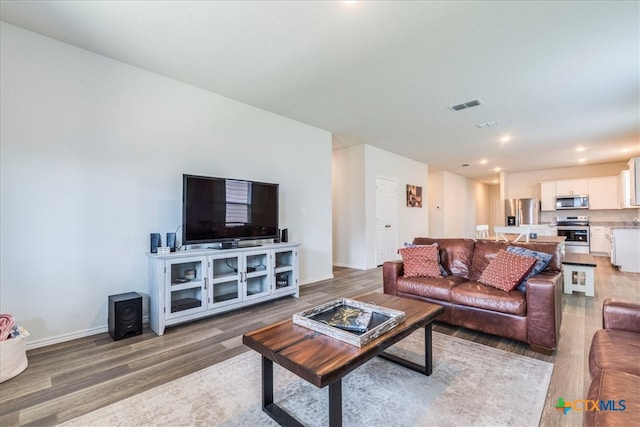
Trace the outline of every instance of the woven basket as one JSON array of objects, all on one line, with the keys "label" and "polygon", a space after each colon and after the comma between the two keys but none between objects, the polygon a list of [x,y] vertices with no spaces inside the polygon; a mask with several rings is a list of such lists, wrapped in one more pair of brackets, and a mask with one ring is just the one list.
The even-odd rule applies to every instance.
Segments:
[{"label": "woven basket", "polygon": [[15,338],[11,338],[0,342],[0,383],[8,380],[16,376],[22,372],[27,368],[28,364],[26,353],[26,337],[22,336]]}]

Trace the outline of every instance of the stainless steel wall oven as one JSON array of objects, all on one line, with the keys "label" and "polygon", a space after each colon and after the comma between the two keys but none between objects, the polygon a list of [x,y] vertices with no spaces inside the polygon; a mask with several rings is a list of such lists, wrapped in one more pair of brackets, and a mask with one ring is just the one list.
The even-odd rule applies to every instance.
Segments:
[{"label": "stainless steel wall oven", "polygon": [[569,253],[590,253],[590,239],[589,220],[588,216],[567,216],[565,217],[556,217],[557,224],[558,236],[562,236],[566,237],[565,244],[565,250]]}]

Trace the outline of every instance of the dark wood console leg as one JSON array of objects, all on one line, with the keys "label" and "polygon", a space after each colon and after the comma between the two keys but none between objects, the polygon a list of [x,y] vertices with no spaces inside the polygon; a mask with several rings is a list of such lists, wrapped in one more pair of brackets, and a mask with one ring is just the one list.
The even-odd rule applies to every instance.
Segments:
[{"label": "dark wood console leg", "polygon": [[342,427],[342,393],[341,380],[339,380],[329,385],[329,425],[332,427]]}]

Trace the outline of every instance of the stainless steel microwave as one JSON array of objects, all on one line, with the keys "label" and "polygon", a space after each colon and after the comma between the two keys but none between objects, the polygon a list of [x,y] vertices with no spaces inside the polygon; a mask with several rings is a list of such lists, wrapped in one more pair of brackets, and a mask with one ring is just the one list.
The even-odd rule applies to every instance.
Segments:
[{"label": "stainless steel microwave", "polygon": [[571,196],[556,196],[556,210],[571,209],[589,209],[589,199],[588,195],[573,195]]}]

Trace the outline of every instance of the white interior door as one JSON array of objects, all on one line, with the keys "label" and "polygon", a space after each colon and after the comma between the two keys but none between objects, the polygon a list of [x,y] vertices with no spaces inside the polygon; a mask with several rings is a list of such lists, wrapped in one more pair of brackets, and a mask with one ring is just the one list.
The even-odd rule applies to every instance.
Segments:
[{"label": "white interior door", "polygon": [[398,247],[398,185],[396,181],[383,178],[376,178],[376,265],[380,265],[386,261],[396,259]]}]

